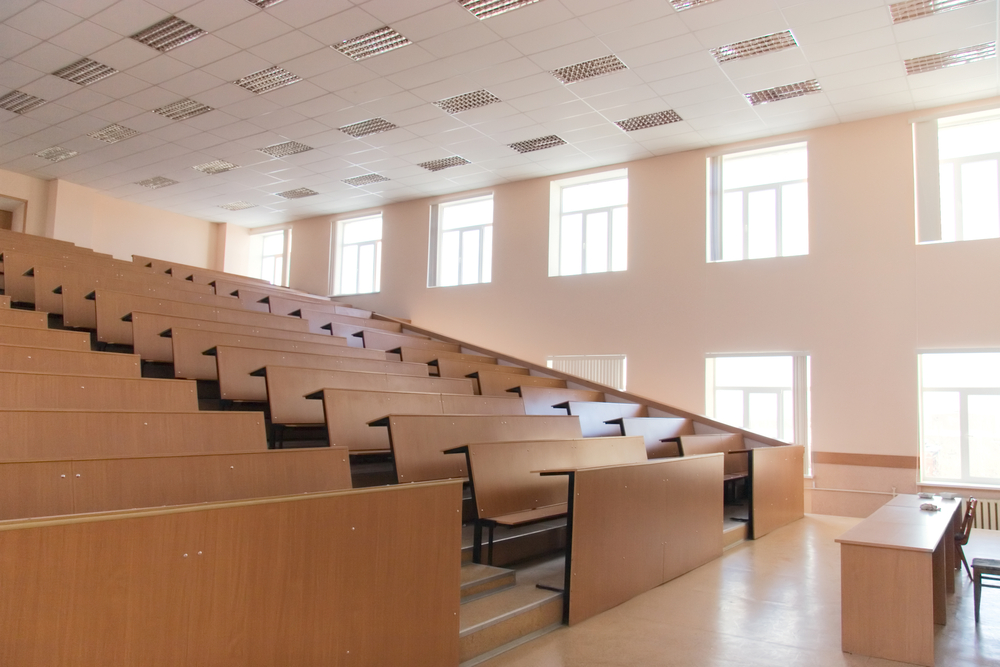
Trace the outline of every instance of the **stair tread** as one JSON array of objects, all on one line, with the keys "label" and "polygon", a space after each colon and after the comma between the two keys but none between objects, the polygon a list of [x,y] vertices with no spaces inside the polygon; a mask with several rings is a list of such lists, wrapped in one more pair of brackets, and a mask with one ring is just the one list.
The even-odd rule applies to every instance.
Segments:
[{"label": "stair tread", "polygon": [[515,576],[514,570],[481,564],[469,563],[463,563],[461,570],[461,584],[463,588],[469,586],[485,581],[505,576]]},{"label": "stair tread", "polygon": [[483,626],[487,626],[523,611],[528,611],[554,599],[563,597],[561,593],[537,588],[534,584],[519,584],[495,594],[480,598],[463,605],[460,612],[460,633],[467,633]]}]

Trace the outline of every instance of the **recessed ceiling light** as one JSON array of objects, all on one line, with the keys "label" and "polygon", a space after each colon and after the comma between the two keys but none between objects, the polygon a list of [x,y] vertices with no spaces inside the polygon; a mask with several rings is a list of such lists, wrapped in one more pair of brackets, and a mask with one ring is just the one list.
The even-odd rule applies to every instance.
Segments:
[{"label": "recessed ceiling light", "polygon": [[821,92],[821,87],[817,80],[813,79],[807,81],[799,82],[744,94],[746,98],[752,106],[799,97],[813,93]]},{"label": "recessed ceiling light", "polygon": [[39,107],[48,101],[25,93],[15,90],[0,97],[0,108],[19,114],[23,114],[34,109]]},{"label": "recessed ceiling light", "polygon": [[260,94],[288,85],[301,81],[300,77],[278,66],[275,66],[253,73],[234,82],[236,84],[252,92]]},{"label": "recessed ceiling light", "polygon": [[628,68],[616,55],[607,56],[583,62],[553,70],[551,74],[561,82],[567,84],[599,76]]},{"label": "recessed ceiling light", "polygon": [[213,110],[213,108],[190,99],[183,99],[178,101],[154,110],[154,112],[174,120],[185,120],[208,112]]},{"label": "recessed ceiling light", "polygon": [[137,182],[134,184],[150,189],[157,189],[173,185],[178,183],[177,181],[159,176]]},{"label": "recessed ceiling light", "polygon": [[54,162],[58,162],[78,155],[78,151],[71,150],[56,146],[41,151],[36,153],[35,156]]},{"label": "recessed ceiling light", "polygon": [[460,4],[474,14],[477,18],[481,20],[523,7],[539,1],[540,0],[460,0]]},{"label": "recessed ceiling light", "polygon": [[232,211],[237,211],[244,210],[258,206],[252,203],[241,200],[217,206],[221,208]]},{"label": "recessed ceiling light", "polygon": [[289,190],[283,192],[275,193],[278,196],[288,199],[297,199],[317,195],[320,193],[308,188],[299,188],[295,189]]},{"label": "recessed ceiling light", "polygon": [[203,30],[175,16],[171,16],[131,36],[135,40],[159,51],[165,52],[190,42],[208,33]]},{"label": "recessed ceiling light", "polygon": [[262,9],[266,9],[279,3],[284,0],[247,0],[252,4]]},{"label": "recessed ceiling light", "polygon": [[293,141],[289,141],[269,146],[257,150],[275,158],[279,158],[308,151],[313,150],[313,148],[309,146]]},{"label": "recessed ceiling light", "polygon": [[676,11],[682,11],[714,2],[717,0],[671,0],[672,5]]},{"label": "recessed ceiling light", "polygon": [[391,130],[399,127],[394,124],[381,118],[374,118],[367,120],[340,127],[339,130],[351,136],[358,138]]},{"label": "recessed ceiling light", "polygon": [[391,180],[386,177],[376,173],[371,173],[342,180],[342,182],[355,187],[357,187]]},{"label": "recessed ceiling light", "polygon": [[453,167],[471,164],[471,162],[459,156],[453,156],[445,158],[419,163],[418,166],[434,172]]},{"label": "recessed ceiling light", "polygon": [[389,27],[385,26],[376,30],[342,42],[333,46],[334,49],[356,61],[384,53],[411,44],[410,40]]},{"label": "recessed ceiling light", "polygon": [[682,119],[674,110],[669,110],[633,117],[628,119],[617,121],[615,124],[623,130],[627,132],[669,124],[682,121]]},{"label": "recessed ceiling light", "polygon": [[565,144],[566,142],[556,135],[549,135],[543,137],[516,142],[507,145],[521,154],[550,148]]},{"label": "recessed ceiling light", "polygon": [[222,160],[217,160],[194,166],[193,169],[209,174],[217,174],[226,172],[238,168],[238,166],[230,162]]},{"label": "recessed ceiling light", "polygon": [[91,137],[109,143],[114,143],[138,135],[139,131],[117,124],[112,124],[100,130],[87,134]]},{"label": "recessed ceiling light", "polygon": [[85,86],[116,74],[118,70],[88,58],[83,58],[52,73],[54,75],[77,84]]},{"label": "recessed ceiling light", "polygon": [[502,101],[487,90],[479,90],[451,97],[434,102],[435,105],[449,113],[454,114],[500,102]]},{"label": "recessed ceiling light", "polygon": [[889,6],[891,17],[894,24],[962,8],[969,5],[984,1],[985,0],[909,0],[902,2],[894,3]]},{"label": "recessed ceiling light", "polygon": [[789,30],[779,32],[747,40],[733,43],[710,49],[710,52],[719,64],[735,60],[748,58],[799,46]]},{"label": "recessed ceiling light", "polygon": [[974,62],[996,58],[996,42],[989,42],[977,45],[905,60],[904,64],[908,75],[929,72]]}]

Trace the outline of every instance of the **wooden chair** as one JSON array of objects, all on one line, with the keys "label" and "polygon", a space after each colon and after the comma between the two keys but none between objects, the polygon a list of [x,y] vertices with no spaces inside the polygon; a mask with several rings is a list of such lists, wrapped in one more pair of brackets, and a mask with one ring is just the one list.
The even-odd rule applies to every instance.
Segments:
[{"label": "wooden chair", "polygon": [[966,511],[959,532],[955,534],[955,538],[956,548],[961,562],[964,566],[971,580],[974,579],[968,563],[964,553],[963,548],[968,543],[974,521],[975,510],[978,504],[978,500],[974,498],[970,497],[967,502]]},{"label": "wooden chair", "polygon": [[[975,622],[979,624],[980,612],[981,589],[984,587],[991,588],[1000,588],[1000,560],[981,558],[974,558],[972,563],[974,588],[974,594]],[[983,583],[984,581],[993,582],[999,583]]]}]

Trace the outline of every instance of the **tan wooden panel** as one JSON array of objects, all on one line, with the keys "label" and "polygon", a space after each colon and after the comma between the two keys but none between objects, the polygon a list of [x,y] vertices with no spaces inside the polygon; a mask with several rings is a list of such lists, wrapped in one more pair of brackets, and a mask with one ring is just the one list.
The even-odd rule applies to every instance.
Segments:
[{"label": "tan wooden panel", "polygon": [[437,361],[436,366],[441,377],[468,377],[476,373],[500,373],[526,376],[530,374],[528,369],[514,366],[472,362],[446,358],[442,358]]},{"label": "tan wooden panel", "polygon": [[52,349],[27,346],[0,345],[0,371],[12,371],[36,373],[57,373],[77,375],[93,375],[110,377],[141,378],[141,364],[138,356],[129,354]]},{"label": "tan wooden panel", "polygon": [[605,401],[605,393],[599,391],[537,386],[521,386],[518,391],[524,402],[526,414],[541,415],[561,415],[566,414],[565,408],[556,408],[552,406],[571,401]]},{"label": "tan wooden panel", "polygon": [[33,461],[31,462],[12,462],[0,463],[0,520],[31,518],[72,514],[74,510],[73,497],[73,473],[71,461]]},{"label": "tan wooden panel", "polygon": [[432,340],[404,334],[397,334],[385,331],[366,329],[362,331],[364,347],[385,350],[392,350],[403,346],[415,348],[444,350],[445,351],[460,352],[460,345]]},{"label": "tan wooden panel", "polygon": [[0,326],[12,326],[44,329],[48,329],[48,314],[44,312],[13,309],[8,308],[6,309],[0,309]]},{"label": "tan wooden panel", "polygon": [[183,280],[203,284],[211,284],[216,280],[221,279],[241,284],[260,286],[271,286],[268,281],[261,279],[202,268],[170,261],[136,255],[132,255],[133,262],[142,266],[151,268],[156,273],[169,275],[176,280]]},{"label": "tan wooden panel", "polygon": [[535,376],[528,376],[503,372],[490,372],[478,374],[478,381],[480,393],[484,395],[502,395],[518,387],[543,387],[566,388],[566,381],[557,379]]},{"label": "tan wooden panel", "polygon": [[213,331],[250,336],[341,346],[345,345],[343,339],[331,336],[327,333],[317,334],[301,331],[289,331],[281,329],[206,320],[138,311],[132,311],[133,342],[135,353],[145,360],[169,363],[173,361],[172,341],[169,337],[160,335],[176,327],[192,330]]},{"label": "tan wooden panel", "polygon": [[378,329],[401,334],[401,324],[385,320],[379,320],[370,318],[356,317],[338,314],[336,311],[343,308],[332,303],[328,306],[321,308],[311,305],[304,306],[300,303],[285,300],[285,307],[275,311],[273,306],[278,297],[269,297],[272,307],[271,313],[277,312],[281,313],[285,310],[289,310],[288,314],[297,314],[304,319],[315,319],[320,320],[324,323],[335,323],[359,328],[356,330],[367,329]]},{"label": "tan wooden panel", "polygon": [[616,424],[606,424],[607,421],[629,417],[644,417],[648,414],[646,406],[632,403],[596,402],[579,402],[571,401],[567,403],[569,414],[580,416],[581,428],[584,436],[589,437],[621,435],[621,427]]},{"label": "tan wooden panel", "polygon": [[0,446],[0,460],[15,461],[112,456],[137,456],[155,454],[225,452],[263,450],[267,448],[263,414],[255,412],[167,412],[42,410],[0,410],[0,431],[5,434]]},{"label": "tan wooden panel", "polygon": [[725,453],[725,474],[748,473],[748,455],[728,453],[745,449],[743,436],[739,434],[699,434],[697,435],[681,435],[680,439],[684,456],[700,455],[714,453]]},{"label": "tan wooden panel", "polygon": [[4,288],[7,295],[11,296],[14,302],[34,303],[35,294],[33,269],[38,265],[62,268],[81,267],[93,267],[103,270],[113,270],[139,279],[150,271],[124,261],[111,259],[104,257],[84,255],[75,255],[71,261],[59,258],[52,258],[41,255],[12,251],[3,251],[5,278]]},{"label": "tan wooden panel", "polygon": [[761,447],[750,450],[749,463],[751,490],[751,537],[757,539],[780,527],[804,517],[803,461],[804,451],[803,446],[790,445],[786,447]]},{"label": "tan wooden panel", "polygon": [[117,514],[92,518],[5,524],[0,531],[0,578],[5,582],[0,617],[8,620],[0,650],[0,663],[7,665],[71,665],[75,667],[208,665],[254,667],[325,665],[458,665],[459,632],[460,483],[390,487]]},{"label": "tan wooden panel", "polygon": [[[266,350],[216,346],[216,357],[220,392],[222,399],[244,401],[267,401],[267,387],[264,377],[249,375],[267,366],[291,366],[331,370],[364,371],[428,377],[426,365],[367,359],[362,359]],[[311,391],[316,391],[323,387],[314,387]]]},{"label": "tan wooden panel", "polygon": [[4,295],[0,295],[0,308],[10,308],[11,301],[9,296]]},{"label": "tan wooden panel", "polygon": [[579,420],[575,417],[542,416],[446,415],[390,415],[387,420],[398,483],[451,478],[463,478],[467,476],[465,456],[455,454],[443,454],[444,450],[477,442],[581,438]]},{"label": "tan wooden panel", "polygon": [[[272,421],[279,424],[324,424],[324,413],[321,401],[305,398],[325,388],[352,390],[431,393],[436,396],[441,392],[472,392],[471,382],[458,380],[428,377],[395,375],[382,373],[295,367],[269,366],[265,370],[268,402]],[[389,449],[384,434],[379,449],[384,450]],[[370,420],[390,413],[384,412],[362,421],[366,425]]]},{"label": "tan wooden panel", "polygon": [[489,396],[442,394],[442,406],[444,414],[483,414],[506,415],[525,415],[523,401],[518,397],[513,395],[507,396]]},{"label": "tan wooden panel", "polygon": [[3,371],[0,375],[0,409],[74,409],[166,411],[198,410],[196,383],[190,381],[138,378],[127,378],[15,372]]},{"label": "tan wooden panel", "polygon": [[683,568],[692,568],[722,555],[723,496],[717,491],[722,483],[723,457],[717,456],[667,459],[623,466],[577,470],[574,475],[574,507],[572,517],[572,545],[568,594],[569,624],[573,625],[624,602],[677,576],[675,568],[665,571],[667,553],[679,548],[690,548],[697,557],[683,563]]},{"label": "tan wooden panel", "polygon": [[308,324],[300,319],[234,309],[220,308],[204,305],[115,292],[99,289],[95,291],[96,301],[98,341],[129,345],[133,345],[133,339],[131,322],[122,320],[129,317],[133,310],[248,325],[288,329],[294,331],[308,331]]},{"label": "tan wooden panel", "polygon": [[532,471],[616,465],[646,461],[645,449],[640,437],[611,437],[556,440],[541,440],[470,444],[468,449],[469,475],[479,518],[483,519],[520,512],[567,502],[568,476],[543,476]]},{"label": "tan wooden panel", "polygon": [[647,450],[647,455],[649,459],[674,457],[679,455],[677,444],[673,442],[665,443],[661,441],[668,438],[676,438],[682,435],[694,435],[694,427],[691,419],[666,417],[637,417],[619,419],[623,435],[639,435],[643,437]]},{"label": "tan wooden panel", "polygon": [[0,344],[11,345],[31,346],[56,349],[90,351],[91,347],[89,334],[85,332],[66,331],[53,329],[40,329],[27,327],[5,326],[0,325]]},{"label": "tan wooden panel", "polygon": [[376,359],[385,361],[385,353],[381,351],[347,347],[345,339],[339,339],[329,336],[330,344],[296,341],[211,331],[171,328],[171,337],[175,376],[179,378],[210,380],[218,380],[215,358],[203,353],[220,345],[231,347],[238,347],[366,359]]},{"label": "tan wooden panel", "polygon": [[428,363],[442,358],[455,359],[485,364],[498,364],[497,358],[480,355],[467,354],[437,350],[432,350],[402,346],[399,348],[402,361],[409,361],[419,363]]},{"label": "tan wooden panel", "polygon": [[271,295],[298,300],[308,303],[326,304],[331,302],[329,298],[283,287],[273,285],[265,281],[260,284],[250,284],[236,282],[227,277],[221,277],[214,281],[216,293],[235,296],[245,303],[258,303],[270,312],[270,307],[267,301],[262,301]]}]

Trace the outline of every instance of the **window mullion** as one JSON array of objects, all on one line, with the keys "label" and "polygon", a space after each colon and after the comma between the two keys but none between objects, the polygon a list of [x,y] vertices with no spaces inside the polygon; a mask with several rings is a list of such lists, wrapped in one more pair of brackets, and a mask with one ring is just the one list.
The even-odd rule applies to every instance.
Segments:
[{"label": "window mullion", "polygon": [[953,178],[954,185],[953,189],[954,193],[955,215],[955,240],[958,241],[964,240],[964,212],[962,190],[962,168],[963,161],[955,160]]},{"label": "window mullion", "polygon": [[749,224],[749,190],[743,189],[741,192],[743,199],[742,213],[743,235],[743,246],[741,260],[746,260],[749,256],[749,245],[750,241],[749,237],[750,233]]},{"label": "window mullion", "polygon": [[776,256],[783,256],[782,226],[783,216],[783,206],[782,202],[783,196],[783,185],[779,185],[775,187],[775,223],[776,249]]}]

